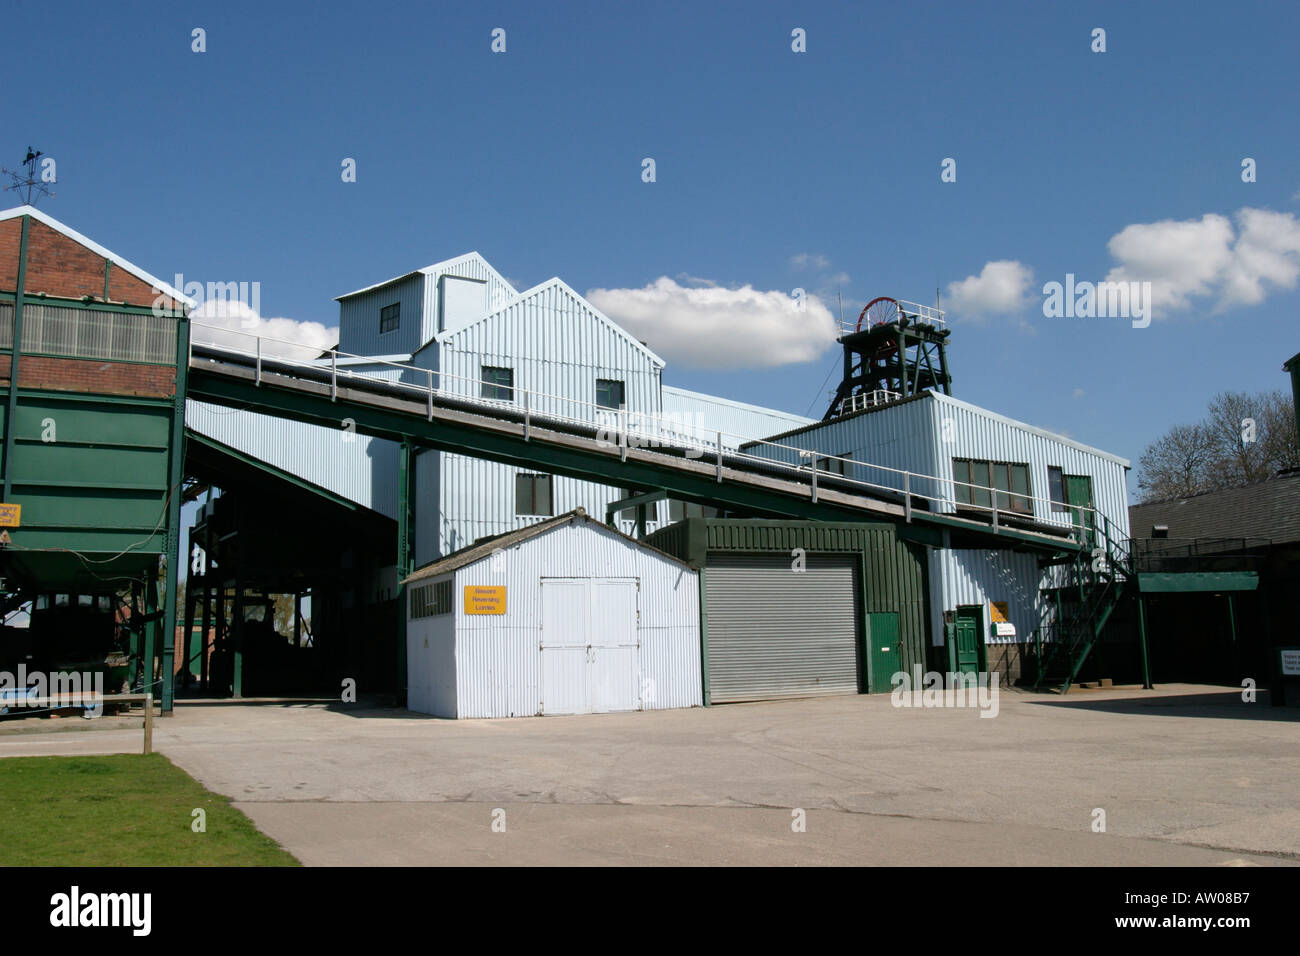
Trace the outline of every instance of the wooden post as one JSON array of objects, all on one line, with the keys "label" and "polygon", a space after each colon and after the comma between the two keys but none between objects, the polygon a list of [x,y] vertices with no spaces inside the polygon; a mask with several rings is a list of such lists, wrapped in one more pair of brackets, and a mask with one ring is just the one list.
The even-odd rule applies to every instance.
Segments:
[{"label": "wooden post", "polygon": [[145,696],[144,733],[143,754],[147,756],[152,753],[153,713],[153,696],[152,692],[146,692]]}]

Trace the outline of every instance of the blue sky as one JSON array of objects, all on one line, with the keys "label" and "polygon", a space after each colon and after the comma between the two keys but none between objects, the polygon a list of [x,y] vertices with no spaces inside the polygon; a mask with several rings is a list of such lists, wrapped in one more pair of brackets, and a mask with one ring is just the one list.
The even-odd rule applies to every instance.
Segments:
[{"label": "blue sky", "polygon": [[[11,70],[25,70],[1,105],[3,163],[12,168],[30,143],[58,161],[58,185],[40,208],[161,277],[260,283],[262,316],[336,324],[336,295],[475,248],[522,288],[556,275],[612,312],[669,287],[661,323],[633,329],[669,360],[665,382],[820,417],[838,353],[813,310],[783,316],[772,304],[798,286],[851,313],[877,294],[933,303],[937,284],[950,311],[954,395],[1131,458],[1173,424],[1198,419],[1215,391],[1286,388],[1281,362],[1298,351],[1296,274],[1300,274],[1300,124],[1296,119],[1298,7],[1288,3],[943,4],[590,3],[301,5],[218,3],[22,5],[6,14]],[[1045,281],[1103,280],[1113,269],[1155,285],[1156,320],[1141,330],[1125,319],[1044,318]],[[941,160],[956,159],[957,182],[940,182]],[[357,160],[357,182],[341,182],[343,158]],[[506,29],[506,53],[489,49],[495,27]],[[792,52],[792,29],[805,29],[807,53]],[[191,51],[193,28],[206,30],[206,53]],[[1242,182],[1244,157],[1257,161],[1257,182]],[[1106,30],[1106,52],[1090,51],[1095,27]],[[642,182],[643,158],[655,159],[656,182]]]}]

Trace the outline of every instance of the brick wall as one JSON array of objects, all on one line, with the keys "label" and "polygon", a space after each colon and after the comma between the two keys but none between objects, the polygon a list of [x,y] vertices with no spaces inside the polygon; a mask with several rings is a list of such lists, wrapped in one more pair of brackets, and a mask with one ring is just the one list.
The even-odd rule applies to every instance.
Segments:
[{"label": "brick wall", "polygon": [[[31,218],[28,239],[28,260],[25,286],[27,293],[78,298],[88,295],[103,301],[106,259],[41,222]],[[21,239],[21,218],[0,222],[0,289],[16,289]],[[109,301],[151,307],[158,296],[148,284],[116,265],[110,265]],[[167,297],[162,304],[169,309],[178,305]]]},{"label": "brick wall", "polygon": [[[23,355],[19,364],[19,387],[97,394],[165,398],[172,398],[175,394],[175,369],[169,366],[120,363],[106,361]],[[10,377],[10,355],[0,353],[0,386],[8,386]]]}]

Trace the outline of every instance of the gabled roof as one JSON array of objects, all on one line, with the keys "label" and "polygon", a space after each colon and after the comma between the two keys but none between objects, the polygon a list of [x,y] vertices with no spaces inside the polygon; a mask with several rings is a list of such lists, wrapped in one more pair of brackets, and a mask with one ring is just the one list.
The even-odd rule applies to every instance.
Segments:
[{"label": "gabled roof", "polygon": [[335,301],[339,301],[367,293],[423,275],[438,273],[451,273],[456,266],[468,260],[475,260],[485,268],[505,286],[513,290],[513,285],[507,280],[477,251],[472,251],[365,287],[335,297]]},{"label": "gabled roof", "polygon": [[6,210],[0,211],[0,221],[4,221],[29,216],[116,265],[124,271],[138,279],[149,284],[163,294],[192,308],[196,305],[194,301],[170,285],[50,216],[29,205],[25,205]]},{"label": "gabled roof", "polygon": [[663,368],[667,363],[648,347],[633,336],[589,302],[560,278],[554,277],[518,294],[516,298],[483,316],[457,329],[436,336],[434,341],[443,342],[449,341],[488,321],[529,299],[535,297],[552,288],[558,288],[574,299],[618,335],[628,341],[633,347],[642,352],[658,367]]},{"label": "gabled roof", "polygon": [[1135,538],[1151,538],[1153,525],[1167,525],[1169,538],[1267,538],[1275,544],[1300,542],[1300,470],[1293,470],[1259,482],[1190,496],[1134,505],[1129,508],[1130,527]]},{"label": "gabled roof", "polygon": [[638,547],[655,553],[680,565],[690,567],[687,562],[627,535],[616,529],[594,520],[582,506],[560,515],[516,530],[485,538],[420,568],[404,579],[402,583],[406,584],[446,574],[488,558],[496,551],[507,549],[567,524],[580,522],[617,536]]}]

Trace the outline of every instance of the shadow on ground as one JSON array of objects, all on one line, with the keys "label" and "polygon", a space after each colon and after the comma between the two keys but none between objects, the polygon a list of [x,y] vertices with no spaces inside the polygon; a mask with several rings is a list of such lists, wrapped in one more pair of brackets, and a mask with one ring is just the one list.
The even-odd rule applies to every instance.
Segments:
[{"label": "shadow on ground", "polygon": [[1044,706],[1132,715],[1278,721],[1295,723],[1300,722],[1300,707],[1271,707],[1270,694],[1265,690],[1258,691],[1254,702],[1243,702],[1241,689],[1225,690],[1221,692],[1198,692],[1186,694],[1153,696],[1139,690],[1131,697],[1089,698],[1086,692],[1053,698],[1027,697],[1026,703]]}]

